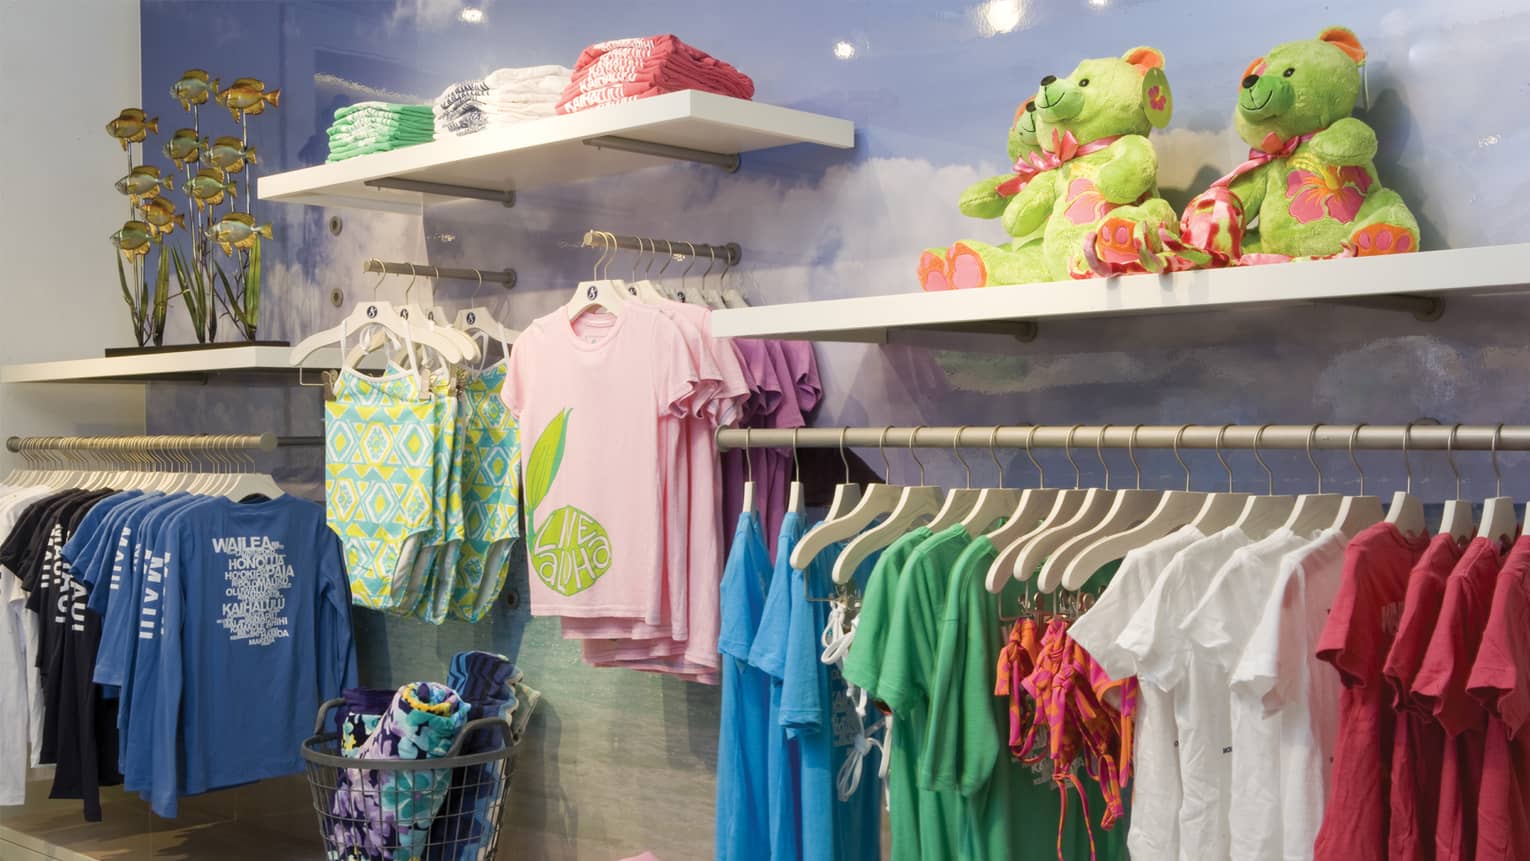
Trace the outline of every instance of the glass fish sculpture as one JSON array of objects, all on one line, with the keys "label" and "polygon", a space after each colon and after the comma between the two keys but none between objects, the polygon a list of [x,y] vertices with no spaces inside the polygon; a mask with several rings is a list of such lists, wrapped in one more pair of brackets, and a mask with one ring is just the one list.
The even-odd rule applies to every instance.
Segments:
[{"label": "glass fish sculpture", "polygon": [[221,204],[225,198],[225,194],[232,195],[237,194],[236,183],[227,179],[223,172],[215,168],[204,168],[188,181],[186,187],[199,206],[204,208]]},{"label": "glass fish sculpture", "polygon": [[183,169],[189,164],[198,160],[202,152],[203,142],[199,140],[194,129],[190,128],[180,128],[175,131],[171,138],[163,148],[163,152],[179,167]]},{"label": "glass fish sculpture", "polygon": [[160,168],[154,165],[139,165],[117,181],[115,187],[119,192],[130,197],[136,206],[144,199],[154,198],[160,195],[162,190],[173,190],[173,176],[162,176]]},{"label": "glass fish sculpture", "polygon": [[143,221],[130,220],[110,236],[112,243],[125,255],[131,257],[142,257],[146,255],[150,247],[151,241],[154,237],[154,230],[151,225]]},{"label": "glass fish sculpture", "polygon": [[256,78],[238,78],[229,87],[217,93],[217,101],[228,109],[237,121],[244,115],[256,115],[263,112],[267,103],[272,107],[278,107],[280,89],[265,91],[265,83]]},{"label": "glass fish sculpture", "polygon": [[243,170],[246,163],[258,164],[255,146],[246,146],[239,138],[231,136],[223,136],[213,140],[207,148],[203,157],[203,161],[229,173],[237,173]]},{"label": "glass fish sculpture", "polygon": [[148,133],[158,131],[158,118],[148,118],[143,110],[138,108],[127,108],[122,110],[118,117],[106,124],[106,129],[110,135],[117,139],[125,151],[130,144],[144,141]]},{"label": "glass fish sculpture", "polygon": [[225,253],[232,255],[235,248],[243,250],[253,247],[257,234],[266,239],[272,239],[273,232],[270,224],[256,226],[252,215],[240,212],[228,212],[212,225],[211,233],[213,240],[219,244]]},{"label": "glass fish sculpture", "polygon": [[140,204],[142,212],[142,219],[150,225],[159,236],[167,235],[177,226],[184,230],[186,226],[183,214],[176,212],[174,202],[165,197],[158,197],[144,201]]},{"label": "glass fish sculpture", "polygon": [[219,81],[215,78],[209,79],[208,73],[201,69],[188,69],[183,75],[171,88],[171,95],[179,101],[184,109],[189,111],[193,105],[201,105],[207,103],[212,93],[218,89]]}]

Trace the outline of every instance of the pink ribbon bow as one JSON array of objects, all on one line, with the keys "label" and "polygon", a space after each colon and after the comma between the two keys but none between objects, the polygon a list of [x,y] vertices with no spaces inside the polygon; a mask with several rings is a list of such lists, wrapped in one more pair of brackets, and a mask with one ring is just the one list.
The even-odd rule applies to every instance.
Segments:
[{"label": "pink ribbon bow", "polygon": [[1060,133],[1055,128],[1052,133],[1052,150],[1028,153],[1016,160],[1012,170],[1016,176],[998,185],[995,190],[1000,196],[1011,197],[1019,193],[1035,177],[1047,171],[1052,170],[1071,160],[1103,150],[1119,139],[1119,135],[1102,138],[1080,145],[1072,132]]},{"label": "pink ribbon bow", "polygon": [[1250,149],[1248,160],[1234,168],[1231,172],[1214,182],[1211,187],[1227,187],[1239,177],[1272,160],[1293,155],[1297,148],[1314,137],[1320,130],[1283,140],[1273,132],[1268,133],[1259,146]]}]

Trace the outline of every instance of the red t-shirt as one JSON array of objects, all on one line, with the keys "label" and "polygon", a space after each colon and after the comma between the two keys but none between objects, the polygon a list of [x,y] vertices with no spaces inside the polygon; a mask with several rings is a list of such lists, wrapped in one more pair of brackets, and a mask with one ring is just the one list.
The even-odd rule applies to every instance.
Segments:
[{"label": "red t-shirt", "polygon": [[1477,824],[1476,858],[1480,861],[1507,861],[1530,858],[1530,740],[1521,732],[1530,718],[1530,603],[1530,537],[1521,537],[1514,545],[1496,579],[1491,608],[1468,684],[1468,691],[1480,700],[1489,712]]},{"label": "red t-shirt", "polygon": [[1426,655],[1414,681],[1413,694],[1420,707],[1430,708],[1448,736],[1440,779],[1440,797],[1435,837],[1436,856],[1443,861],[1471,858],[1475,850],[1478,791],[1481,783],[1487,713],[1481,702],[1467,693],[1467,683],[1488,617],[1501,561],[1497,540],[1475,537],[1447,581],[1444,600]]},{"label": "red t-shirt", "polygon": [[1343,684],[1331,792],[1314,848],[1316,861],[1385,861],[1388,851],[1391,756],[1395,715],[1381,673],[1401,621],[1409,572],[1427,547],[1428,537],[1409,538],[1391,524],[1379,523],[1360,532],[1348,545],[1340,588],[1317,646],[1317,658],[1335,666]]},{"label": "red t-shirt", "polygon": [[1389,857],[1395,861],[1433,859],[1441,773],[1446,742],[1445,733],[1429,711],[1419,708],[1410,692],[1426,652],[1440,612],[1447,579],[1462,556],[1462,548],[1449,533],[1436,535],[1409,575],[1400,626],[1382,672],[1396,709],[1391,769],[1389,840]]}]

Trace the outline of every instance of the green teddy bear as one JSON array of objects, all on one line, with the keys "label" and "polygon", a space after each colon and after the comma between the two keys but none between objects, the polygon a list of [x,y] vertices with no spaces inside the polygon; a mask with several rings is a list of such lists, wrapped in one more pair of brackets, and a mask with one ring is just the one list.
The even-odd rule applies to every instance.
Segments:
[{"label": "green teddy bear", "polygon": [[1244,264],[1341,256],[1362,256],[1418,250],[1418,222],[1397,193],[1382,186],[1373,162],[1377,149],[1376,133],[1364,122],[1350,116],[1361,89],[1365,51],[1353,32],[1333,26],[1314,39],[1284,43],[1249,65],[1241,82],[1235,124],[1240,137],[1253,148],[1249,159],[1187,205],[1180,231],[1185,243],[1209,252],[1219,264]]},{"label": "green teddy bear", "polygon": [[[998,246],[976,240],[961,240],[948,249],[931,247],[922,253],[918,267],[918,276],[922,289],[931,291],[980,286],[986,283],[1020,283],[1011,279],[1022,277],[1030,260],[1039,261],[1041,235],[1039,230],[1029,235],[1015,235],[1010,243]],[[1030,160],[1041,151],[1036,134],[1035,100],[1031,99],[1016,110],[1008,135],[1008,156],[1018,166],[1014,173],[983,179],[969,186],[961,196],[958,206],[963,215],[988,220],[1002,218],[1036,168]]]}]

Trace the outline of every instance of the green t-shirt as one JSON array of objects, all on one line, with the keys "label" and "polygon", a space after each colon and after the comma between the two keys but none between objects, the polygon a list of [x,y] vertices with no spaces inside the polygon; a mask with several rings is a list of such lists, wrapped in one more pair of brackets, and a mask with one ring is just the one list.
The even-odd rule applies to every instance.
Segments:
[{"label": "green t-shirt", "polygon": [[893,749],[889,775],[894,791],[891,813],[893,859],[962,859],[961,842],[965,802],[956,792],[931,792],[917,789],[917,771],[929,722],[930,684],[933,680],[936,645],[953,566],[972,539],[959,523],[940,532],[919,545],[905,565],[897,586],[878,683],[878,697],[891,708],[894,718],[892,734]]},{"label": "green t-shirt", "polygon": [[845,658],[841,674],[849,683],[866,691],[871,698],[876,699],[878,682],[897,585],[904,566],[917,547],[932,536],[933,532],[925,526],[920,526],[896,540],[883,551],[868,578],[857,619],[855,637]]}]

